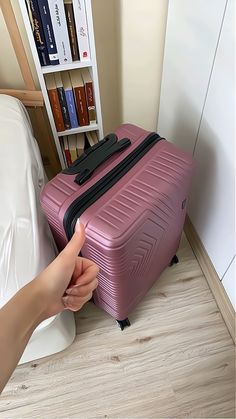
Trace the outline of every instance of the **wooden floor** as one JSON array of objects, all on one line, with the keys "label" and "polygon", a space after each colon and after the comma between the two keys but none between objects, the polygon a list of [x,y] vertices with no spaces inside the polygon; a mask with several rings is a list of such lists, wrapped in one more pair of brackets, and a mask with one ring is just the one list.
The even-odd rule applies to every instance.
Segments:
[{"label": "wooden floor", "polygon": [[187,240],[183,237],[179,253],[180,263],[172,268],[167,268],[159,280],[130,317],[132,325],[121,333],[112,318],[89,302],[77,315],[77,323],[78,335],[71,347],[61,353],[18,367],[0,398],[0,418],[77,418],[81,419],[96,418],[234,418],[234,346],[201,270],[189,247]]}]

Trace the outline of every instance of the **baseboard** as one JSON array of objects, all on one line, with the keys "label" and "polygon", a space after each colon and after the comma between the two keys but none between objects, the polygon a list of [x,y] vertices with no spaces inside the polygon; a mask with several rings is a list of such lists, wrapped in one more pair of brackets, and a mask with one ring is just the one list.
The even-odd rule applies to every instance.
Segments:
[{"label": "baseboard", "polygon": [[192,223],[188,216],[186,218],[184,230],[188,240],[205,276],[209,286],[218,306],[227,327],[232,338],[235,344],[235,312],[231,302],[210,259]]}]

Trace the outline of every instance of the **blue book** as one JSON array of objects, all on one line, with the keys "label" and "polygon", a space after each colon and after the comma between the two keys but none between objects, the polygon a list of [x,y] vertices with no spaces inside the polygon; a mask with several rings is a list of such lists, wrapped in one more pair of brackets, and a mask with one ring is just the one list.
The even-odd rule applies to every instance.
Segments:
[{"label": "blue book", "polygon": [[28,13],[31,24],[34,37],[37,50],[41,66],[50,65],[50,63],[47,49],[43,30],[42,23],[38,7],[37,0],[27,0],[26,4],[28,9]]},{"label": "blue book", "polygon": [[71,128],[75,128],[79,126],[78,123],[76,112],[75,104],[74,100],[73,91],[71,90],[65,90],[66,99],[67,103],[67,106],[69,113],[71,125]]},{"label": "blue book", "polygon": [[71,125],[72,128],[75,128],[79,126],[77,116],[75,102],[72,87],[70,79],[69,74],[68,72],[61,72],[61,76],[66,98],[67,106],[69,113]]},{"label": "blue book", "polygon": [[59,64],[59,61],[57,48],[55,40],[53,28],[50,13],[48,4],[48,0],[37,0],[41,19],[47,48],[49,59],[51,65],[55,65]]}]

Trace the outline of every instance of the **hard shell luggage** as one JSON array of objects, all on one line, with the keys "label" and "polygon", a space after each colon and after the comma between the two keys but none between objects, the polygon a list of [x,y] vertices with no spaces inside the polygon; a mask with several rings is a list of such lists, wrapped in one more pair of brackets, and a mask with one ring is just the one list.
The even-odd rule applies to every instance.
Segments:
[{"label": "hard shell luggage", "polygon": [[59,249],[63,248],[72,235],[78,216],[86,229],[86,241],[82,250],[82,255],[96,262],[101,269],[98,275],[99,285],[94,294],[94,302],[117,320],[121,328],[129,324],[128,315],[138,303],[168,265],[177,261],[176,254],[179,244],[186,213],[186,206],[190,188],[193,168],[192,157],[180,150],[173,144],[160,136],[130,124],[124,124],[97,144],[89,149],[70,166],[59,174],[46,185],[41,196],[41,203]]}]

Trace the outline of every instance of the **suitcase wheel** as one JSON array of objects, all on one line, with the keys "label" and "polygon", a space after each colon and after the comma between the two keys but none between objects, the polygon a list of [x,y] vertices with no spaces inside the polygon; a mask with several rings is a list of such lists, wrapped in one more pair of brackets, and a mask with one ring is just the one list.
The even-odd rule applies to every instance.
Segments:
[{"label": "suitcase wheel", "polygon": [[176,256],[178,255],[174,255],[173,258],[172,258],[170,263],[169,264],[170,267],[173,266],[173,265],[178,263],[179,261],[178,257]]},{"label": "suitcase wheel", "polygon": [[130,322],[128,318],[127,318],[123,320],[116,320],[118,325],[119,325],[120,329],[123,331],[124,328],[130,326]]}]

